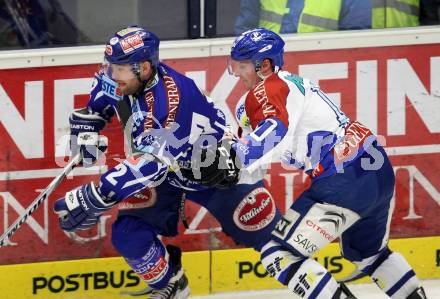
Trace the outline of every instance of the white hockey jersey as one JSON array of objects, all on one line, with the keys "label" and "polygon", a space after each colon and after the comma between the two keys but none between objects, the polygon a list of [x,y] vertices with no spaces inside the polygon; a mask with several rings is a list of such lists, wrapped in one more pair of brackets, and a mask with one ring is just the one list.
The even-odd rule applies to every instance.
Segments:
[{"label": "white hockey jersey", "polygon": [[[281,161],[285,164],[304,169],[313,178],[328,176],[336,172],[339,167],[343,168],[364,152],[364,143],[367,137],[372,135],[371,131],[357,122],[350,123],[349,119],[328,97],[317,85],[308,80],[285,71],[280,71],[271,75],[259,83],[241,98],[236,107],[236,118],[243,130],[243,134],[250,134],[262,120],[273,117],[282,121],[288,129],[282,140],[274,148],[246,170],[256,179],[255,172],[264,173],[260,170],[273,162]],[[243,182],[250,182],[243,178]]]}]

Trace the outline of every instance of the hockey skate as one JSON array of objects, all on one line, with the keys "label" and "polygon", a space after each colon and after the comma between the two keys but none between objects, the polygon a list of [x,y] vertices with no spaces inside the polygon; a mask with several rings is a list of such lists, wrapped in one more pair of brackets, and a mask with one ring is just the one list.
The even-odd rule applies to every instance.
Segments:
[{"label": "hockey skate", "polygon": [[167,251],[169,252],[171,260],[176,267],[175,271],[173,275],[167,285],[163,289],[152,290],[148,298],[151,299],[185,299],[189,297],[190,291],[188,284],[188,280],[186,276],[182,267],[181,260],[181,253],[180,249],[174,246],[167,245]]},{"label": "hockey skate", "polygon": [[426,295],[423,288],[421,287],[418,288],[412,293],[410,295],[407,299],[427,299]]}]

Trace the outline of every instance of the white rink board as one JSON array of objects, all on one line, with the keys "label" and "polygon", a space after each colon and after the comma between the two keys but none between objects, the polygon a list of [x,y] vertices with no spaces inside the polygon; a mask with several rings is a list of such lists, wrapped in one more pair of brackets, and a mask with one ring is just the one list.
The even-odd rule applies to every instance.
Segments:
[{"label": "white rink board", "polygon": [[[440,42],[440,26],[423,26],[423,28],[416,27],[381,29],[340,31],[305,34],[286,34],[282,35],[286,43],[285,52],[332,49],[343,49],[365,47],[377,47],[403,45],[435,44]],[[104,45],[96,45],[94,46],[81,46],[54,48],[12,50],[0,51],[0,69],[8,69],[87,64],[101,63],[103,58]],[[160,43],[160,59],[171,59],[205,57],[224,56],[230,55],[230,48],[234,37],[220,38],[165,41]]]},{"label": "white rink board", "polygon": [[[299,298],[285,289],[281,290],[253,291],[217,294],[208,296],[190,296],[191,299],[265,299],[294,299]],[[350,289],[358,299],[387,299],[389,297],[382,293],[376,285],[372,284],[356,284],[354,285],[349,285]],[[440,280],[423,280],[422,285],[426,292],[428,299],[440,299]]]}]

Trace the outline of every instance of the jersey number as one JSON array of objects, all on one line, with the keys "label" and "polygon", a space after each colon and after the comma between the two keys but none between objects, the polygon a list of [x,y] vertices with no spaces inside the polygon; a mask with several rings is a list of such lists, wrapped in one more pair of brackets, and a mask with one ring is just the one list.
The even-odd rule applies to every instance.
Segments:
[{"label": "jersey number", "polygon": [[217,130],[216,130],[211,126],[209,118],[203,115],[193,112],[192,119],[191,129],[188,143],[192,145],[193,145],[200,136],[200,135],[205,134],[217,133]]}]

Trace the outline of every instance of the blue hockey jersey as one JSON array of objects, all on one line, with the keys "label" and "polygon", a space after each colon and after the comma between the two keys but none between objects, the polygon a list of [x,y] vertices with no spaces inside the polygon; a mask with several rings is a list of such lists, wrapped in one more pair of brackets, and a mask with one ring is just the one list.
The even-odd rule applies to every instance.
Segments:
[{"label": "blue hockey jersey", "polygon": [[[109,120],[116,112],[125,127],[126,137],[131,140],[132,147],[134,152],[151,153],[169,162],[173,160],[180,166],[189,167],[193,148],[215,143],[223,137],[225,129],[225,114],[216,107],[210,98],[205,96],[201,90],[197,87],[193,80],[179,73],[161,62],[154,76],[140,93],[135,95],[123,96],[118,93],[117,86],[101,74],[97,74],[93,85],[88,106],[92,111]],[[172,173],[167,178],[173,185],[191,190],[204,188]]]}]

